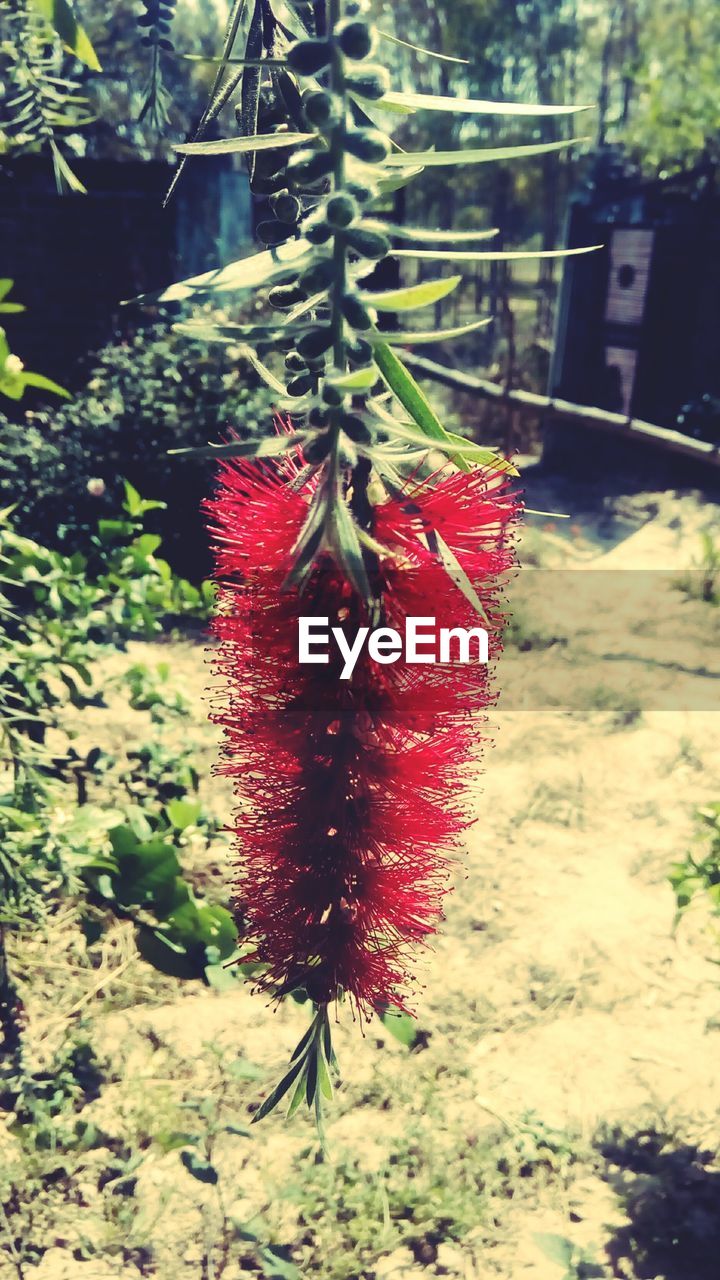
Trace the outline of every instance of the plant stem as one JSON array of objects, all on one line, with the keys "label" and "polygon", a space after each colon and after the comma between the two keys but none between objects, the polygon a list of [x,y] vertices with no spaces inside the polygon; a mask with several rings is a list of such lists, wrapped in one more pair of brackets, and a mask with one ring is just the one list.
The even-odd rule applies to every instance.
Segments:
[{"label": "plant stem", "polygon": [[[347,280],[346,250],[343,231],[335,231],[333,245],[334,277],[330,291],[330,297],[333,364],[335,369],[344,371],[346,367],[345,330],[342,306]],[[338,45],[334,44],[330,69],[330,89],[340,102],[339,121],[331,134],[331,147],[333,158],[332,188],[334,193],[342,192],[345,182],[345,145],[344,134],[347,105],[344,78],[344,61],[342,52]],[[331,482],[335,482],[338,470],[340,439],[340,411],[332,408],[329,415],[332,441],[331,452]],[[327,16],[328,34],[331,38],[342,16],[343,0],[328,0]]]}]

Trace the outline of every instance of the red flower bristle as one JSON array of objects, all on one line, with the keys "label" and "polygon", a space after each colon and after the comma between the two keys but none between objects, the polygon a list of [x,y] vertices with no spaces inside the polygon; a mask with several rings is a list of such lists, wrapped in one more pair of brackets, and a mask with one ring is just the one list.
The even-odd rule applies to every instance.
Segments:
[{"label": "red flower bristle", "polygon": [[[280,991],[301,984],[319,1004],[345,993],[362,1014],[387,1005],[406,1007],[411,949],[436,931],[452,859],[457,858],[470,815],[466,786],[482,745],[481,714],[494,700],[486,665],[374,663],[364,649],[349,680],[339,680],[340,660],[331,653],[329,665],[300,665],[297,652],[298,616],[322,615],[351,634],[368,621],[366,605],[329,556],[323,556],[301,592],[282,590],[312,491],[286,463],[232,462],[222,465],[217,495],[206,504],[215,550],[221,604],[213,626],[220,645],[215,665],[223,680],[223,709],[214,716],[226,731],[220,771],[235,778],[239,807],[235,820],[238,910],[270,987]],[[374,584],[382,599],[382,623],[402,631],[407,616],[434,616],[438,626],[475,628],[479,621],[475,606],[452,580],[436,549],[438,536],[455,557],[483,603],[493,659],[501,648],[500,578],[513,564],[510,528],[519,506],[501,469],[480,468],[407,485],[406,492],[375,507],[372,534],[391,553],[379,563]]]}]

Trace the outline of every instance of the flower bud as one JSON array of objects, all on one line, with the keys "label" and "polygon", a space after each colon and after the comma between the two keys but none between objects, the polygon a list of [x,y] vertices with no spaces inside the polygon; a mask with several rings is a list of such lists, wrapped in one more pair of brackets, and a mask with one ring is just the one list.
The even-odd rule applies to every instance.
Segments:
[{"label": "flower bud", "polygon": [[304,39],[292,45],[287,54],[287,66],[294,72],[301,75],[313,75],[328,65],[331,57],[331,46],[328,41],[316,39]]},{"label": "flower bud", "polygon": [[372,30],[368,24],[358,19],[348,18],[339,23],[334,31],[343,54],[351,60],[361,60],[368,56],[373,46],[373,37]]}]

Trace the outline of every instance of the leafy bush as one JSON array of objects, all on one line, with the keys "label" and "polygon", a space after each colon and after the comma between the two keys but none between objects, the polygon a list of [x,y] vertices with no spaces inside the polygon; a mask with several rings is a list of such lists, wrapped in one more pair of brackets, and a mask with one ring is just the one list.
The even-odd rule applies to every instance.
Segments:
[{"label": "leafy bush", "polygon": [[271,412],[269,392],[259,388],[252,372],[234,349],[221,346],[197,348],[186,339],[159,325],[102,349],[95,358],[86,388],[76,398],[55,409],[28,414],[21,423],[0,419],[3,447],[0,459],[0,505],[16,503],[15,518],[21,532],[47,545],[72,550],[85,547],[100,516],[118,509],[124,476],[143,492],[151,492],[167,506],[153,517],[150,528],[162,536],[167,557],[175,569],[198,581],[210,568],[199,507],[212,486],[213,462],[168,455],[170,449],[200,446],[221,440],[231,429],[242,435],[261,426],[266,430]]},{"label": "leafy bush", "polygon": [[[90,781],[102,777],[105,791],[114,762],[94,746],[82,758],[72,744],[73,730],[66,709],[103,704],[102,689],[95,684],[94,671],[105,646],[156,633],[168,617],[206,618],[211,593],[174,576],[167,562],[156,556],[161,538],[143,531],[143,519],[163,504],[146,501],[126,481],[123,519],[101,520],[85,554],[51,550],[16,532],[5,517],[0,526],[2,584],[0,607],[5,639],[0,666],[0,1026],[5,1049],[18,1046],[19,1019],[11,1017],[16,1000],[3,951],[2,927],[36,922],[70,896],[75,898],[93,935],[109,914],[133,920],[140,952],[166,974],[202,978],[235,950],[236,929],[228,911],[198,899],[182,874],[178,853],[193,833],[207,843],[215,829],[194,796],[198,780],[183,751],[174,762],[166,750],[159,761],[128,750],[116,780],[119,794],[101,803],[87,804]],[[150,675],[141,669],[137,691],[143,709],[154,709]],[[186,704],[165,695],[165,714],[183,715]],[[138,667],[132,668],[131,689],[137,686]]]}]

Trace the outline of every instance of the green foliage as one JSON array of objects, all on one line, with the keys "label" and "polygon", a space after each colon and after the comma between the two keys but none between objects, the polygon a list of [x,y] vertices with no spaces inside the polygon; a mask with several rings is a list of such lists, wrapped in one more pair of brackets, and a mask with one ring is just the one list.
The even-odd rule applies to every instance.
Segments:
[{"label": "green foliage", "polygon": [[[52,380],[42,375],[27,370],[19,357],[11,352],[4,329],[0,325],[0,395],[15,401],[21,400],[27,388],[31,387],[58,395],[64,398],[69,398],[69,393]],[[4,277],[0,281],[0,314],[15,314],[25,311],[24,306],[8,297],[14,281]]]},{"label": "green foliage", "polygon": [[79,62],[94,69],[99,69],[96,55],[86,33],[77,21],[69,0],[10,0],[9,11],[4,15],[7,35],[0,46],[0,77],[8,81],[14,91],[1,102],[0,133],[6,149],[25,150],[47,149],[51,156],[58,189],[63,192],[83,193],[85,189],[75,174],[59,144],[58,135],[65,131],[77,131],[92,119],[87,99],[81,92],[74,65],[69,74],[65,73],[65,51],[69,52]]},{"label": "green foliage", "polygon": [[[103,700],[92,678],[95,662],[108,642],[121,646],[131,636],[155,634],[168,617],[206,617],[209,595],[174,577],[166,562],[156,557],[160,538],[143,532],[142,519],[159,504],[144,500],[127,482],[123,520],[101,521],[89,558],[78,552],[69,558],[18,534],[5,521],[2,531],[3,620],[6,634],[3,651],[0,735],[3,756],[10,766],[0,797],[0,827],[3,837],[0,871],[3,887],[3,921],[8,924],[46,911],[59,896],[80,893],[83,883],[92,890],[92,900],[121,914],[136,908],[139,944],[165,972],[182,970],[182,976],[202,976],[206,967],[224,960],[235,947],[235,928],[228,913],[198,901],[181,875],[176,851],[189,827],[209,824],[191,795],[197,788],[197,775],[183,759],[173,773],[167,752],[159,768],[152,751],[128,753],[126,787],[132,800],[151,800],[151,812],[143,813],[136,803],[103,807],[87,804],[88,784],[110,766],[97,747],[81,757],[66,736],[65,721],[68,704],[79,710]],[[146,672],[136,668],[130,679],[143,705],[155,707]],[[68,812],[61,801],[68,782],[74,785],[78,807]],[[175,715],[182,712],[182,702],[163,700]],[[54,730],[52,753],[45,744],[49,730]],[[136,771],[145,765],[140,789]],[[64,753],[56,744],[65,739]]]},{"label": "green foliage", "polygon": [[714,802],[697,810],[698,829],[695,844],[700,850],[699,856],[693,849],[689,850],[684,859],[673,865],[669,878],[676,900],[676,922],[698,898],[707,904],[712,915],[720,917],[720,802]]},{"label": "green foliage", "polygon": [[92,824],[96,832],[105,824],[107,841],[100,850],[76,859],[76,868],[88,890],[88,903],[134,922],[139,953],[160,972],[182,979],[206,978],[206,970],[228,960],[236,950],[237,930],[231,914],[224,908],[198,899],[183,876],[178,854],[178,840],[201,816],[200,804],[175,799],[156,814],[130,809],[119,824],[106,811],[77,811],[86,826]]},{"label": "green foliage", "polygon": [[696,599],[712,605],[720,605],[720,542],[708,531],[703,531],[700,536],[700,553],[693,563],[691,569],[678,580],[677,587],[691,599]]},{"label": "green foliage", "polygon": [[718,103],[717,85],[720,74],[720,10],[714,0],[693,0],[692,4],[683,5],[670,0],[652,0],[652,3],[640,3],[636,55],[628,69],[634,81],[636,105],[627,125],[626,140],[647,168],[669,172],[685,169],[699,162],[716,162],[720,156],[720,107]]},{"label": "green foliage", "polygon": [[135,663],[123,673],[122,682],[129,693],[129,705],[136,710],[148,710],[154,721],[162,722],[170,717],[185,714],[189,708],[188,700],[172,685],[172,669],[169,662],[157,663],[154,669],[142,663]]},{"label": "green foliage", "polygon": [[32,413],[21,423],[0,420],[4,448],[0,457],[0,505],[15,503],[15,521],[20,531],[46,544],[86,549],[96,529],[98,516],[113,513],[125,496],[120,478],[124,474],[140,491],[152,493],[167,505],[151,514],[150,527],[161,535],[170,563],[197,580],[209,570],[199,504],[212,485],[212,464],[169,457],[170,448],[204,445],[231,430],[242,436],[268,429],[271,422],[270,398],[232,347],[188,348],[187,341],[158,325],[101,350],[95,359],[86,388],[61,410]]},{"label": "green foliage", "polygon": [[542,1255],[557,1269],[557,1280],[591,1280],[596,1277],[600,1280],[606,1275],[605,1268],[595,1260],[594,1253],[574,1243],[566,1237],[551,1233],[534,1233],[533,1238]]}]

